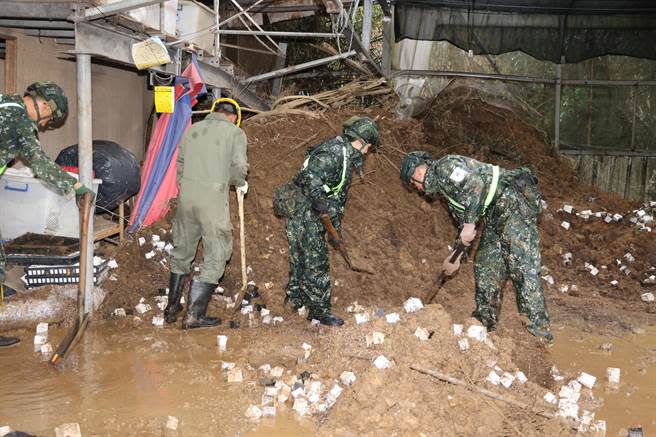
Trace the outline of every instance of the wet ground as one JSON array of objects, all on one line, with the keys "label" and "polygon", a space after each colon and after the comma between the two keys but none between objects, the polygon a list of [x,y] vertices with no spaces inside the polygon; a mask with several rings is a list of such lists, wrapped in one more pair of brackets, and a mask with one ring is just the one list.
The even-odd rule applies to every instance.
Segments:
[{"label": "wet ground", "polygon": [[[606,420],[608,428],[607,436],[627,436],[627,428],[642,427],[645,436],[656,435],[656,327],[652,326],[645,329],[639,328],[636,332],[619,336],[611,335],[592,335],[573,328],[564,328],[557,331],[558,341],[550,351],[560,370],[573,373],[584,371],[597,377],[598,388],[595,393],[604,402],[596,414],[596,418]],[[619,368],[621,373],[619,387],[609,383],[606,374],[609,367]]]},{"label": "wet ground", "polygon": [[[61,368],[55,369],[33,349],[31,332],[21,331],[15,332],[24,339],[18,346],[0,350],[4,376],[0,381],[0,425],[9,424],[15,429],[42,436],[54,436],[54,428],[63,423],[78,422],[85,436],[98,435],[175,435],[164,431],[169,414],[179,419],[179,435],[189,436],[210,435],[286,436],[313,434],[313,424],[308,420],[298,419],[288,411],[279,412],[275,419],[268,419],[255,426],[243,418],[243,396],[249,396],[253,383],[227,384],[221,368],[221,360],[238,361],[245,357],[238,352],[219,354],[216,344],[216,330],[199,330],[186,333],[176,329],[136,329],[127,332],[106,322],[99,322],[88,329],[80,343]],[[65,334],[64,329],[50,328],[49,340],[55,347]],[[235,344],[230,350],[240,350]]]}]

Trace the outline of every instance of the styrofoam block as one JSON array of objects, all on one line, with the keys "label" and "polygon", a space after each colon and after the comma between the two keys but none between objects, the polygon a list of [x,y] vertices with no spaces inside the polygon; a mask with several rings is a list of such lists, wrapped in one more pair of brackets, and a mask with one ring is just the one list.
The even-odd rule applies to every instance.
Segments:
[{"label": "styrofoam block", "polygon": [[227,344],[228,338],[226,335],[217,335],[217,346],[219,347],[219,351],[221,352],[225,352],[227,348]]},{"label": "styrofoam block", "polygon": [[386,314],[385,318],[387,323],[392,324],[398,323],[400,321],[400,317],[398,313],[394,312],[392,313]]},{"label": "styrofoam block", "polygon": [[271,376],[275,378],[279,378],[282,377],[284,372],[284,368],[280,366],[276,366],[272,368],[270,372]]},{"label": "styrofoam block", "polygon": [[146,240],[144,237],[140,237],[139,236],[138,241],[139,246],[143,246],[145,244]]},{"label": "styrofoam block", "polygon": [[524,373],[521,371],[517,371],[515,375],[516,379],[522,384],[526,383],[528,380]]},{"label": "styrofoam block", "polygon": [[48,332],[48,323],[42,322],[40,323],[38,323],[36,329],[36,334],[40,335],[44,335],[47,336]]},{"label": "styrofoam block", "polygon": [[468,338],[460,338],[459,340],[458,338],[458,343],[459,349],[463,352],[469,349],[469,343],[467,339]]},{"label": "styrofoam block", "polygon": [[260,366],[259,367],[258,369],[264,373],[270,373],[271,369],[271,365],[269,364],[264,364]]},{"label": "styrofoam block", "polygon": [[453,324],[453,332],[454,336],[458,336],[462,335],[464,327],[462,324]]},{"label": "styrofoam block", "polygon": [[270,314],[270,310],[266,308],[262,308],[260,312],[261,317],[264,317]]},{"label": "styrofoam block", "polygon": [[298,315],[303,318],[304,317],[307,315],[307,308],[306,310],[305,306],[301,306],[297,311]]},{"label": "styrofoam block", "polygon": [[303,398],[299,397],[295,399],[293,406],[293,410],[295,410],[299,415],[303,416],[307,414],[308,412],[308,401]]},{"label": "styrofoam block", "polygon": [[47,335],[44,335],[38,334],[34,336],[34,345],[39,347],[38,349],[40,350],[40,346],[46,343],[47,343]]},{"label": "styrofoam block", "polygon": [[574,419],[578,419],[578,414],[579,408],[578,404],[574,402],[570,402],[569,400],[565,399],[561,399],[558,403],[559,410],[558,414],[563,417],[570,417]]},{"label": "styrofoam block", "polygon": [[251,420],[256,420],[261,418],[263,413],[262,414],[262,410],[258,407],[254,405],[250,405],[252,406],[249,406],[245,413],[245,417]]},{"label": "styrofoam block", "polygon": [[383,369],[390,368],[394,365],[383,355],[379,355],[374,361],[374,366],[379,369]]},{"label": "styrofoam block", "polygon": [[139,314],[143,314],[151,310],[151,306],[149,304],[143,303],[139,303],[139,304],[135,306],[135,309]]},{"label": "styrofoam block", "polygon": [[502,385],[506,388],[510,388],[513,383],[514,383],[515,377],[515,376],[508,372],[504,372],[500,380],[501,385]]},{"label": "styrofoam block", "polygon": [[345,371],[340,374],[340,381],[346,386],[350,386],[354,384],[357,378],[354,372],[349,371]]},{"label": "styrofoam block", "polygon": [[160,242],[160,236],[156,234],[153,234],[151,238],[152,242],[155,243]]},{"label": "styrofoam block", "polygon": [[368,348],[372,345],[374,345],[383,344],[385,339],[385,334],[381,332],[374,331],[366,336],[366,344]]},{"label": "styrofoam block", "polygon": [[467,330],[467,336],[480,342],[484,341],[487,336],[487,332],[486,328],[480,325],[471,325]]},{"label": "styrofoam block", "polygon": [[562,227],[567,230],[571,229],[570,228],[570,223],[566,221],[564,221],[561,223],[561,227]]},{"label": "styrofoam block", "polygon": [[242,307],[240,311],[241,311],[241,314],[245,315],[253,312],[253,306],[251,305],[246,305]]},{"label": "styrofoam block", "polygon": [[556,396],[551,392],[547,392],[544,396],[543,399],[548,403],[556,405],[554,404],[556,404],[558,400]]},{"label": "styrofoam block", "polygon": [[357,313],[356,315],[355,313],[355,318],[356,324],[361,324],[365,323],[369,321],[369,314],[367,313]]},{"label": "styrofoam block", "polygon": [[227,374],[228,382],[231,383],[239,383],[243,382],[243,375],[242,370],[237,368],[233,368],[233,369],[228,370]]},{"label": "styrofoam block", "polygon": [[497,373],[493,370],[492,372],[491,370],[486,379],[489,382],[494,385],[499,385],[501,381],[501,379]]},{"label": "styrofoam block", "polygon": [[275,417],[276,415],[276,407],[274,406],[264,406],[262,409],[262,416],[265,417]]},{"label": "styrofoam block", "polygon": [[563,207],[563,211],[569,214],[572,214],[573,212],[573,207],[574,206],[565,204]]},{"label": "styrofoam block", "polygon": [[153,316],[152,321],[152,323],[154,326],[161,327],[164,325],[164,317],[162,316]]},{"label": "styrofoam block", "polygon": [[177,430],[179,423],[179,421],[177,417],[173,416],[169,416],[168,415],[167,420],[166,428],[172,430]]},{"label": "styrofoam block", "polygon": [[618,385],[620,382],[621,369],[620,368],[608,367],[607,370],[607,378],[609,383],[611,384]]},{"label": "styrofoam block", "polygon": [[567,386],[563,386],[559,392],[559,397],[565,399],[566,399],[570,402],[577,403],[580,397],[580,391],[576,391],[571,388],[572,387]]},{"label": "styrofoam block", "polygon": [[627,252],[624,256],[623,258],[625,259],[630,263],[635,261],[635,259],[633,255],[629,252]]},{"label": "styrofoam block", "polygon": [[411,313],[416,312],[422,309],[423,308],[423,304],[419,298],[413,297],[408,298],[404,303],[404,308],[407,313]]},{"label": "styrofoam block", "polygon": [[228,362],[222,361],[222,369],[225,370],[229,370],[234,368],[235,367],[235,363],[233,362]]},{"label": "styrofoam block", "polygon": [[594,266],[593,265],[590,269],[590,274],[594,276],[595,276],[599,273],[599,269],[598,269]]},{"label": "styrofoam block", "polygon": [[46,343],[40,346],[40,350],[41,354],[49,357],[50,356],[53,354],[53,348],[51,344],[50,343]]},{"label": "styrofoam block", "polygon": [[153,258],[155,256],[155,252],[154,251],[150,251],[150,252],[145,253],[145,255],[144,255],[147,260]]},{"label": "styrofoam block", "polygon": [[649,292],[645,293],[644,292],[641,296],[641,300],[645,302],[653,302],[655,301],[655,297],[653,293]]},{"label": "styrofoam block", "polygon": [[313,347],[309,344],[304,342],[302,345],[302,348],[306,351],[310,351],[312,348]]},{"label": "styrofoam block", "polygon": [[582,385],[590,389],[593,387],[596,381],[596,377],[585,372],[581,372],[581,373],[577,379]]},{"label": "styrofoam block", "polygon": [[272,323],[272,317],[270,315],[266,315],[262,317],[262,323],[268,325]]},{"label": "styrofoam block", "polygon": [[67,423],[59,426],[55,428],[55,437],[82,437],[81,431],[80,427],[78,423]]},{"label": "styrofoam block", "polygon": [[274,316],[272,320],[273,325],[276,325],[282,323],[284,321],[283,317],[279,316]]},{"label": "styrofoam block", "polygon": [[542,277],[542,279],[550,285],[554,285],[555,282],[553,277],[551,275],[547,275]]}]

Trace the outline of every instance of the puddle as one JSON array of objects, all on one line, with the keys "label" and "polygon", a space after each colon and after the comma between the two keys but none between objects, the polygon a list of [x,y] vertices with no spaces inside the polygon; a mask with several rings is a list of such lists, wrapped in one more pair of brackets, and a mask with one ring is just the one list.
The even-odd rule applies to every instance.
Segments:
[{"label": "puddle", "polygon": [[[250,377],[240,384],[228,384],[220,367],[221,360],[236,362],[238,366],[245,367],[249,357],[237,353],[219,355],[216,346],[216,330],[199,330],[187,333],[177,329],[133,329],[119,328],[107,323],[100,322],[91,326],[66,362],[64,369],[53,369],[33,350],[31,330],[18,332],[23,341],[17,346],[0,350],[0,362],[3,368],[0,380],[0,425],[10,425],[13,429],[43,436],[52,436],[56,426],[69,422],[79,422],[83,435],[108,435],[171,436],[164,429],[167,416],[176,416],[180,422],[178,436],[219,435],[280,436],[315,434],[313,421],[297,419],[290,407],[279,411],[276,418],[263,420],[259,423],[248,423],[244,417],[244,407],[260,397],[263,389]],[[65,334],[64,330],[51,327],[48,340],[55,347]]]},{"label": "puddle", "polygon": [[[607,437],[626,436],[626,428],[642,426],[645,436],[656,435],[656,327],[651,326],[639,335],[629,334],[619,337],[594,335],[570,328],[559,330],[556,335],[557,341],[550,351],[558,367],[562,371],[574,374],[584,371],[598,377],[593,391],[596,397],[603,399],[603,404],[596,412],[596,418],[607,421]],[[608,367],[616,367],[621,369],[621,379],[619,388],[610,388],[605,372]],[[599,347],[606,342],[612,344],[611,351],[606,351]]]}]

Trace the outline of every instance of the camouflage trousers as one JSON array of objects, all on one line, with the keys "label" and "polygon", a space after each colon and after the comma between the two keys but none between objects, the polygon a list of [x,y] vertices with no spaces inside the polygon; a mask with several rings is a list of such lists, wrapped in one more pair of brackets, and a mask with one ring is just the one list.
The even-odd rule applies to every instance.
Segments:
[{"label": "camouflage trousers", "polygon": [[528,213],[524,205],[519,205],[525,200],[512,188],[506,188],[500,195],[486,219],[485,228],[482,233],[475,261],[475,272],[476,290],[475,295],[476,307],[473,316],[490,329],[494,329],[498,321],[502,298],[502,291],[508,276],[516,288],[516,300],[519,313],[527,319],[526,327],[533,335],[551,340],[550,321],[546,306],[540,274],[541,268],[540,242],[537,223],[537,213]]},{"label": "camouflage trousers", "polygon": [[285,228],[289,246],[289,280],[286,291],[287,295],[295,306],[305,305],[313,316],[319,317],[331,312],[331,295],[329,269],[329,256],[327,243],[324,237],[325,230],[318,216],[308,207],[299,212],[292,217],[286,219]]}]

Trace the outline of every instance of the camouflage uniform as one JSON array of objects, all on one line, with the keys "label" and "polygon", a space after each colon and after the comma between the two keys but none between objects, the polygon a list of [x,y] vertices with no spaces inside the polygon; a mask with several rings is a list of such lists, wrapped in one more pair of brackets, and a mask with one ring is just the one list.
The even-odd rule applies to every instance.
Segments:
[{"label": "camouflage uniform", "polygon": [[475,299],[477,308],[472,315],[490,329],[494,329],[497,323],[505,281],[509,276],[515,286],[519,312],[530,320],[528,330],[536,336],[551,338],[549,317],[547,312],[540,275],[541,261],[537,216],[539,212],[539,197],[532,202],[512,183],[519,172],[500,169],[499,185],[486,211],[485,203],[493,177],[493,166],[460,155],[449,155],[429,163],[424,182],[424,189],[427,194],[438,193],[445,197],[451,214],[461,228],[464,223],[475,223],[483,216],[484,224],[475,261],[475,276],[476,286]]},{"label": "camouflage uniform", "polygon": [[[0,94],[0,169],[6,165],[14,158],[19,155],[26,161],[36,176],[42,179],[61,193],[66,194],[71,192],[74,185],[77,181],[74,177],[70,176],[51,160],[47,156],[42,149],[37,136],[37,124],[29,117],[21,95],[6,95]],[[5,257],[3,248],[0,243],[0,283],[4,281],[5,271]]]},{"label": "camouflage uniform", "polygon": [[313,316],[320,317],[329,314],[331,309],[331,295],[329,269],[329,259],[327,243],[324,237],[325,229],[317,213],[312,208],[312,203],[323,198],[327,201],[330,216],[334,226],[339,231],[354,167],[362,168],[364,157],[363,153],[353,147],[348,139],[338,136],[309,149],[307,157],[300,172],[293,179],[293,183],[301,189],[304,199],[303,203],[292,216],[286,219],[285,228],[289,245],[289,280],[286,292],[294,306],[306,305]]},{"label": "camouflage uniform", "polygon": [[247,156],[247,141],[245,133],[226,118],[222,113],[215,112],[209,114],[206,119],[190,127],[181,140],[177,162],[177,180],[180,187],[180,192],[176,216],[172,227],[174,248],[171,252],[171,272],[177,274],[188,274],[200,240],[203,239],[203,263],[201,267],[200,280],[205,283],[216,284],[223,274],[226,262],[230,259],[232,252],[232,225],[230,221],[228,195],[230,185],[239,186],[244,184],[248,169]]}]

